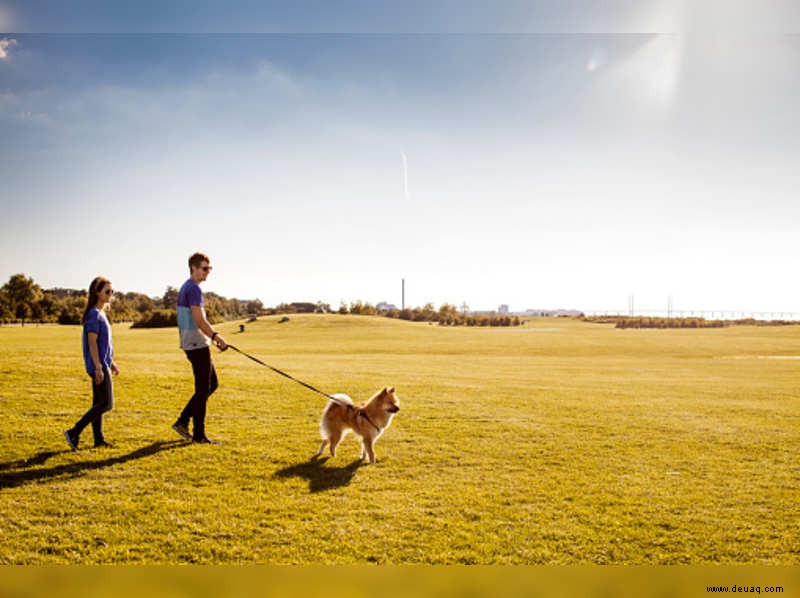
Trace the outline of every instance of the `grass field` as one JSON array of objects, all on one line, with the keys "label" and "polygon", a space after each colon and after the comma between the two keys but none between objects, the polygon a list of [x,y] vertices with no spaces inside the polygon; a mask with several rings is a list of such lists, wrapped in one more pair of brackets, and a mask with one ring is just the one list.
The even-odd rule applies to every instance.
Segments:
[{"label": "grass field", "polygon": [[[115,325],[114,339],[121,376],[115,380],[116,408],[106,417],[106,435],[115,448],[69,451],[61,433],[89,407],[91,387],[81,365],[79,328],[51,326],[0,329],[0,563],[402,563],[565,564],[800,563],[800,327],[627,331],[565,319],[536,320],[518,329],[450,328],[378,318],[336,315],[261,319],[237,335],[238,322],[219,327],[231,343],[329,392],[344,392],[361,401],[386,384],[396,385],[402,401],[400,414],[377,444],[378,464],[360,465],[357,440],[347,437],[335,458],[310,461],[318,445],[318,421],[325,399],[231,351],[214,356],[222,386],[209,402],[208,432],[221,446],[193,446],[179,440],[170,427],[191,392],[190,365],[178,348],[176,330],[135,330]],[[89,428],[81,442],[91,445]]]}]

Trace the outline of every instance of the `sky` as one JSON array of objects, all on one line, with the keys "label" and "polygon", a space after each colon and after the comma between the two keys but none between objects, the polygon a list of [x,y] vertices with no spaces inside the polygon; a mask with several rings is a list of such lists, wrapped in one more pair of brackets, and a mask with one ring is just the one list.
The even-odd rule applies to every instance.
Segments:
[{"label": "sky", "polygon": [[214,270],[203,288],[226,296],[261,300],[267,305],[296,301],[401,303],[401,278],[406,280],[406,305],[465,303],[475,310],[546,308],[626,311],[631,293],[639,309],[673,309],[799,312],[800,278],[794,275],[800,207],[796,199],[800,173],[800,9],[778,2],[754,4],[667,2],[500,2],[488,13],[481,2],[377,3],[275,3],[198,3],[0,2],[0,282],[21,271],[44,287],[85,288],[95,275],[109,276],[117,289],[158,295],[187,278],[187,257],[197,249],[211,255]]}]

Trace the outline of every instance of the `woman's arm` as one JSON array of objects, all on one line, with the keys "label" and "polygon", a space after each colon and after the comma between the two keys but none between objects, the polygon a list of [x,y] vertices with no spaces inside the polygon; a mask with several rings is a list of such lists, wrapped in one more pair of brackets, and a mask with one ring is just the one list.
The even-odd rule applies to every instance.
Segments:
[{"label": "woman's arm", "polygon": [[95,365],[95,372],[94,374],[95,384],[98,385],[102,383],[104,379],[104,375],[100,359],[97,338],[98,340],[98,334],[94,332],[88,332],[88,342],[90,354]]}]

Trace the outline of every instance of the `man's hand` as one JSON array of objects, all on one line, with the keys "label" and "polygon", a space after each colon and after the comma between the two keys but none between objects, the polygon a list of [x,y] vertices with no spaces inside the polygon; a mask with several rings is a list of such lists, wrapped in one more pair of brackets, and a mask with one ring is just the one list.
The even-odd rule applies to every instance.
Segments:
[{"label": "man's hand", "polygon": [[100,386],[98,385],[102,384],[105,378],[104,372],[103,372],[102,368],[96,368],[96,370],[94,374],[95,385]]},{"label": "man's hand", "polygon": [[118,367],[115,362],[112,362],[110,366],[110,371],[116,376],[118,376],[120,371]]},{"label": "man's hand", "polygon": [[217,334],[214,339],[214,341],[218,348],[222,351],[226,350],[228,345],[227,344],[225,340],[220,336],[222,335]]}]

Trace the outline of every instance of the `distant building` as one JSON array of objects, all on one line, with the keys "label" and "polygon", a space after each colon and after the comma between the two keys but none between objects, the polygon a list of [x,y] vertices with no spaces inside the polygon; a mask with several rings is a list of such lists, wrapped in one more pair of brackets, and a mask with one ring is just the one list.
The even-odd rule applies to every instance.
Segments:
[{"label": "distant building", "polygon": [[379,302],[376,306],[376,311],[380,312],[385,311],[394,311],[399,310],[396,305],[385,302]]},{"label": "distant building", "polygon": [[512,312],[506,304],[499,306],[497,311],[491,311],[471,310],[465,313],[472,315],[492,316],[499,315],[514,315],[524,317],[558,317],[562,316],[579,317],[584,315],[583,311],[571,309],[528,309],[523,312],[516,311]]},{"label": "distant building", "polygon": [[549,317],[570,316],[575,317],[582,316],[584,313],[578,310],[564,309],[549,310],[547,309],[529,309],[524,312],[521,315],[529,317]]}]

